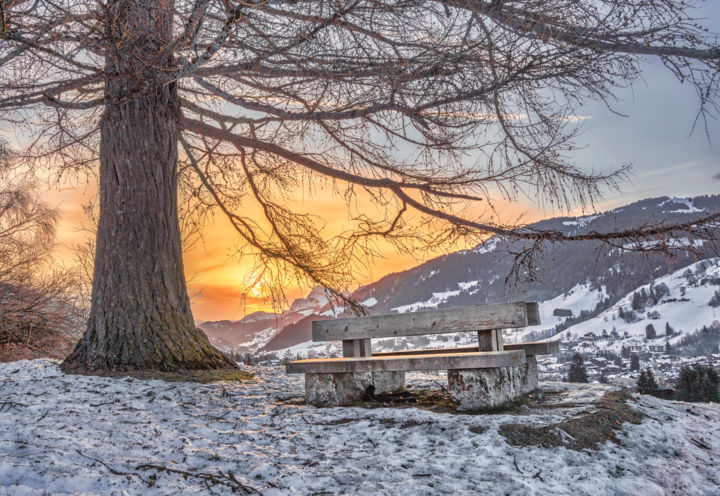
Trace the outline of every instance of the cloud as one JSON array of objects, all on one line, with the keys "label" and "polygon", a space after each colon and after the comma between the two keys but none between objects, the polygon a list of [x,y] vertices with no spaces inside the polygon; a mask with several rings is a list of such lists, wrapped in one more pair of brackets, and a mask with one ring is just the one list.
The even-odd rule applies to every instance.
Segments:
[{"label": "cloud", "polygon": [[714,179],[719,180],[720,180],[720,173],[717,174],[711,177]]}]

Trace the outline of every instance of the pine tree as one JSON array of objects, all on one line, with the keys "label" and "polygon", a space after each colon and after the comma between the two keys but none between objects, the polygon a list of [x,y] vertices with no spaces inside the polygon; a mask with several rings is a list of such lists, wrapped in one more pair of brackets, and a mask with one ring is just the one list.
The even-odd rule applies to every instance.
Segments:
[{"label": "pine tree", "polygon": [[640,362],[639,357],[637,353],[632,353],[630,361],[631,362],[630,367],[630,371],[635,371],[640,370]]},{"label": "pine tree", "polygon": [[710,307],[716,308],[720,306],[720,290],[716,290],[713,296],[708,303]]},{"label": "pine tree", "polygon": [[670,327],[669,322],[666,322],[665,330],[666,334],[666,336],[672,336],[674,331],[673,330],[671,326]]},{"label": "pine tree", "polygon": [[630,352],[628,348],[624,345],[623,345],[621,349],[621,356],[626,359],[630,358]]},{"label": "pine tree", "polygon": [[579,353],[574,353],[567,378],[567,382],[587,383],[588,381],[586,369],[584,365],[583,358]]},{"label": "pine tree", "polygon": [[716,369],[711,365],[707,365],[695,364],[694,366],[682,366],[676,385],[676,393],[679,400],[691,402],[720,402],[720,377]]},{"label": "pine tree", "polygon": [[641,300],[640,295],[638,292],[634,292],[633,294],[631,306],[633,310],[642,310],[643,306]]},{"label": "pine tree", "polygon": [[655,329],[653,324],[651,323],[646,326],[646,338],[649,339],[654,339],[657,337]]},{"label": "pine tree", "polygon": [[638,391],[642,394],[656,395],[658,387],[653,371],[648,367],[645,371],[641,371],[637,383]]}]

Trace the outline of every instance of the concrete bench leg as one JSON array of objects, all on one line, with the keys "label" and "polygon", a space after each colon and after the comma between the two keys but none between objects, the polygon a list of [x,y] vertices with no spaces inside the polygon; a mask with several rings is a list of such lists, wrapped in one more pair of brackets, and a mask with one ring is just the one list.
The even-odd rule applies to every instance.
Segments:
[{"label": "concrete bench leg", "polygon": [[356,372],[354,373],[306,373],[305,381],[306,402],[311,405],[321,407],[351,405],[363,399],[368,386],[373,385],[375,394],[394,392],[404,388],[405,372]]},{"label": "concrete bench leg", "polygon": [[458,410],[477,410],[494,407],[537,388],[537,364],[534,356],[527,356],[525,364],[517,366],[482,369],[462,369],[448,370],[449,393],[458,406]]},{"label": "concrete bench leg", "polygon": [[391,393],[400,391],[405,389],[405,371],[397,371],[395,372],[373,372],[373,377],[374,393],[377,394]]}]

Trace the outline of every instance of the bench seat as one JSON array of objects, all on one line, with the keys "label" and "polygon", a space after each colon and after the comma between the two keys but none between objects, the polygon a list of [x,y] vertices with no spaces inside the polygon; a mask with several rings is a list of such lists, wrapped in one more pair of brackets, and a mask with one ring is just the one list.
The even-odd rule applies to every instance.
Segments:
[{"label": "bench seat", "polygon": [[429,353],[375,354],[371,357],[350,357],[300,360],[288,362],[286,368],[286,373],[322,373],[397,372],[435,370],[478,369],[520,366],[526,362],[525,350],[512,350],[508,351],[482,352],[476,351],[467,352]]},{"label": "bench seat", "polygon": [[[503,347],[505,351],[523,350],[529,356],[551,354],[559,352],[559,341],[543,341],[541,342],[535,342],[517,343],[509,344],[505,343]],[[478,346],[472,346],[470,347],[443,348],[416,350],[383,352],[373,353],[372,357],[385,357],[415,355],[428,355],[454,353],[468,353],[480,351]]]}]

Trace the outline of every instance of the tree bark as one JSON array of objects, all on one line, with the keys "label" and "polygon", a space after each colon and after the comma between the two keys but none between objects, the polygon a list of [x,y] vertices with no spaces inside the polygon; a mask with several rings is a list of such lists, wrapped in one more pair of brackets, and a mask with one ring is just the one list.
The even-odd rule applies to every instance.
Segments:
[{"label": "tree bark", "polygon": [[100,167],[100,206],[90,318],[84,335],[62,367],[67,372],[92,373],[148,369],[166,371],[191,370],[236,367],[233,363],[212,346],[203,332],[195,327],[185,284],[177,209],[177,176],[179,103],[175,85],[156,81],[163,68],[172,66],[172,57],[164,49],[171,35],[173,0],[118,0],[109,4],[107,32],[115,42],[117,50],[106,60],[107,70],[121,75],[106,82],[105,93],[107,102],[101,122]]}]

